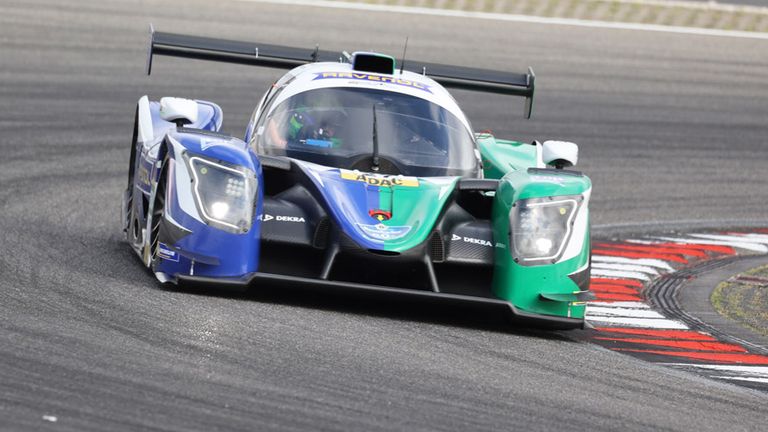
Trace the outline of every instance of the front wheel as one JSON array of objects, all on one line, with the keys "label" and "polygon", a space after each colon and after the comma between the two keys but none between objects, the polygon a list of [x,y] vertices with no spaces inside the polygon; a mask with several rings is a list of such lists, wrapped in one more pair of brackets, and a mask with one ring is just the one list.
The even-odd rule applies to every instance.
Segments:
[{"label": "front wheel", "polygon": [[157,184],[153,203],[151,209],[151,215],[149,227],[149,240],[150,266],[154,272],[160,259],[159,255],[160,243],[160,229],[164,218],[167,190],[167,158],[163,163],[160,176]]},{"label": "front wheel", "polygon": [[126,236],[127,241],[132,245],[135,250],[140,251],[143,241],[142,232],[136,210],[136,203],[134,198],[135,180],[135,174],[137,167],[137,148],[138,126],[138,106],[137,106],[134,123],[129,160],[128,173],[128,180],[126,188],[123,194],[122,207],[122,218],[121,223]]}]

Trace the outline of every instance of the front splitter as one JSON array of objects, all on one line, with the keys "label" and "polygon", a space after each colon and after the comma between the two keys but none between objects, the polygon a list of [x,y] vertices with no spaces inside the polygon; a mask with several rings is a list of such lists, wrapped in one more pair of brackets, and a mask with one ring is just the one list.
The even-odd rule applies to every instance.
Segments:
[{"label": "front splitter", "polygon": [[268,273],[255,273],[246,278],[234,279],[181,275],[176,277],[179,283],[187,286],[203,288],[214,287],[238,288],[242,289],[262,286],[319,290],[326,292],[355,293],[381,296],[381,295],[446,304],[480,306],[496,310],[505,315],[510,322],[539,328],[554,329],[569,329],[584,328],[586,322],[582,319],[538,314],[522,311],[509,302],[499,299],[428,291],[349,282],[308,278]]}]

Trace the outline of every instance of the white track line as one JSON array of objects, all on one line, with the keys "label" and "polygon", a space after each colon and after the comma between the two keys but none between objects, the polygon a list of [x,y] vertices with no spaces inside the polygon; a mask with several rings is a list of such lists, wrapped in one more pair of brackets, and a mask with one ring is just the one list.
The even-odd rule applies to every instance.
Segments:
[{"label": "white track line", "polygon": [[561,25],[581,27],[659,32],[692,35],[756,39],[768,40],[768,33],[721,30],[648,24],[607,22],[601,21],[546,17],[480,12],[388,5],[353,3],[323,0],[237,0],[243,2],[252,2],[302,6],[382,12],[393,12],[410,14],[465,18],[553,25]]},{"label": "white track line", "polygon": [[609,270],[597,268],[592,268],[591,272],[591,276],[596,276],[608,278],[619,279],[634,279],[646,281],[650,281],[650,277],[643,273],[637,272],[627,271]]},{"label": "white track line", "polygon": [[730,372],[748,375],[768,378],[768,367],[764,366],[733,365],[716,365],[700,364],[678,363],[664,363],[668,366],[691,367],[713,370]]},{"label": "white track line", "polygon": [[659,271],[652,267],[646,266],[627,264],[601,263],[599,262],[592,262],[592,269],[599,269],[614,270],[627,271],[638,272],[648,274],[652,276],[659,276]]},{"label": "white track line", "polygon": [[663,329],[686,330],[690,328],[683,323],[678,321],[666,319],[638,318],[618,317],[601,317],[588,317],[587,320],[591,322],[597,322],[622,327],[631,327],[653,329]]},{"label": "white track line", "polygon": [[587,310],[587,314],[589,318],[600,316],[613,316],[631,318],[658,318],[665,319],[666,317],[655,311],[647,309],[616,308],[596,307],[588,304]]},{"label": "white track line", "polygon": [[637,239],[628,239],[624,241],[631,244],[650,245],[654,245],[659,244],[664,242],[657,240]]},{"label": "white track line", "polygon": [[721,235],[702,234],[688,234],[689,236],[697,238],[701,238],[711,240],[727,241],[742,242],[764,244],[768,244],[768,239],[753,238],[749,237],[741,236]]},{"label": "white track line", "polygon": [[722,376],[712,375],[711,378],[715,378],[731,380],[746,381],[752,382],[763,383],[768,384],[768,378],[751,377],[731,376]]},{"label": "white track line", "polygon": [[728,373],[731,375],[708,375],[712,378],[731,380],[752,382],[768,384],[768,367],[760,366],[725,365],[690,364],[682,363],[666,363],[667,366],[687,368],[695,368],[716,371],[722,373]]},{"label": "white track line", "polygon": [[645,309],[650,309],[649,305],[643,302],[633,302],[625,301],[609,302],[593,301],[589,301],[588,304],[588,311],[592,306],[599,307],[613,307],[622,308]]},{"label": "white track line", "polygon": [[737,237],[741,237],[754,238],[764,240],[768,243],[768,234],[747,233]]},{"label": "white track line", "polygon": [[760,244],[742,242],[732,241],[728,241],[708,240],[684,238],[662,237],[655,237],[655,238],[671,242],[690,244],[715,245],[724,246],[730,246],[762,253],[768,253],[768,246]]},{"label": "white track line", "polygon": [[593,255],[592,258],[593,263],[597,262],[606,263],[633,264],[654,267],[669,271],[673,271],[673,268],[666,262],[662,260],[645,258],[639,259],[620,257],[616,257],[600,255]]}]

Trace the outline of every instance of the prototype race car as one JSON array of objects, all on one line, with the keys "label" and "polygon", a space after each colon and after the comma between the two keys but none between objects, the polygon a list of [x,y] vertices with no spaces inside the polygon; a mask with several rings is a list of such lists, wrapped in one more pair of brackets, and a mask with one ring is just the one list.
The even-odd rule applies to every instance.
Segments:
[{"label": "prototype race car", "polygon": [[585,301],[589,299],[590,243],[588,204],[592,182],[580,172],[564,169],[576,164],[578,149],[574,143],[554,141],[526,143],[497,139],[489,133],[476,133],[445,86],[526,97],[525,116],[530,117],[534,91],[534,71],[518,74],[411,61],[397,68],[394,57],[372,52],[337,53],[156,32],[152,31],[147,69],[150,74],[154,54],[290,69],[263,94],[241,139],[221,133],[222,110],[212,102],[167,97],[153,103],[144,95],[137,104],[127,187],[123,199],[122,221],[128,242],[162,283],[214,286],[299,286],[307,288],[354,290],[483,304],[499,308],[513,320],[553,328],[584,327]]}]

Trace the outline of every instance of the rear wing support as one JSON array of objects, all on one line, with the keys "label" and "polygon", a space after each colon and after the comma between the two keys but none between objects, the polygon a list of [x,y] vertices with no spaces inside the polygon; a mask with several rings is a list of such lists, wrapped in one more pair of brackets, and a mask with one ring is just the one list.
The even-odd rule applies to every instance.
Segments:
[{"label": "rear wing support", "polygon": [[[278,45],[262,44],[161,32],[156,32],[151,25],[146,72],[151,75],[153,56],[158,55],[285,69],[291,69],[311,62],[348,62],[347,56],[342,53],[320,50],[317,46],[313,49],[305,49]],[[524,117],[529,119],[532,113],[535,82],[535,75],[531,67],[524,74],[414,61],[409,59],[404,70],[428,76],[445,87],[467,90],[526,97]]]}]

